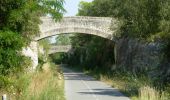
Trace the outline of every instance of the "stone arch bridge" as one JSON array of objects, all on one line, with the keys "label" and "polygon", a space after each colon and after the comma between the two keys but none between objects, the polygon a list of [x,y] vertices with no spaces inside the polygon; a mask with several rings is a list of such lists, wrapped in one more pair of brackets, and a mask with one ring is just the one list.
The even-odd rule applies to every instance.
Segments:
[{"label": "stone arch bridge", "polygon": [[[117,29],[117,25],[118,21],[115,19],[108,17],[89,17],[81,16],[78,16],[74,17],[65,17],[61,20],[59,22],[55,22],[52,18],[48,17],[41,17],[42,23],[39,27],[40,27],[40,34],[33,39],[36,40],[36,41],[47,37],[53,36],[58,34],[67,33],[80,33],[96,35],[98,36],[112,40],[113,40],[114,34],[115,34]],[[112,31],[110,28],[112,25]]]},{"label": "stone arch bridge", "polygon": [[72,46],[70,45],[57,45],[55,46],[51,46],[51,48],[49,50],[48,54],[52,54],[60,52],[70,52],[72,48]]},{"label": "stone arch bridge", "polygon": [[[35,69],[38,64],[38,51],[37,49],[38,45],[37,41],[45,38],[59,34],[68,33],[79,33],[90,34],[102,37],[103,38],[107,38],[107,39],[115,41],[115,39],[114,37],[118,28],[118,20],[114,19],[115,18],[105,17],[89,17],[81,16],[78,16],[74,17],[65,17],[58,22],[56,22],[50,17],[41,17],[42,23],[43,24],[39,25],[40,29],[40,34],[34,38],[30,45],[31,51],[32,49],[32,55],[28,54],[28,49],[24,49],[23,52],[25,55],[30,56],[33,61],[33,69]],[[111,28],[112,25],[112,30]]]}]

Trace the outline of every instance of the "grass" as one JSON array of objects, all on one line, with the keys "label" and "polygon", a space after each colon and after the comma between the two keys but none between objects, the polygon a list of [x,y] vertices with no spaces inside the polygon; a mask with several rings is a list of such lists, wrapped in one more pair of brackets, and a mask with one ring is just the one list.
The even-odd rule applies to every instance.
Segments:
[{"label": "grass", "polygon": [[151,85],[150,84],[149,82],[144,79],[128,79],[130,80],[121,77],[120,76],[118,77],[119,76],[112,77],[108,77],[104,75],[101,75],[100,78],[100,80],[105,82],[111,85],[113,85],[111,86],[119,89],[119,90],[127,96],[131,98],[133,100],[169,100],[167,95],[164,95],[168,92],[161,92],[155,88]]},{"label": "grass", "polygon": [[148,80],[144,78],[133,79],[133,78],[130,79],[124,78],[123,74],[122,76],[109,76],[101,74],[100,73],[99,80],[100,80],[110,85],[115,88],[117,88],[123,93],[127,96],[131,98],[133,100],[170,100],[170,96],[167,94],[170,94],[166,91],[161,92],[155,88],[151,85],[150,84],[149,80]]},{"label": "grass", "polygon": [[161,94],[155,89],[148,86],[145,86],[139,89],[139,99],[142,100],[165,100],[165,96],[162,94]]},{"label": "grass", "polygon": [[[97,69],[93,70],[83,70],[85,74],[91,75],[92,76],[96,78],[96,79],[104,82],[115,88],[119,89],[120,91],[121,92],[127,96],[130,97],[131,100],[170,100],[170,93],[167,91],[160,91],[153,87],[151,82],[152,81],[147,78],[143,76],[144,77],[134,77],[131,75],[123,73],[124,74],[116,74],[107,72],[103,72],[99,70],[101,69]],[[75,70],[77,70],[82,71],[79,66],[77,66],[72,68]]]},{"label": "grass", "polygon": [[[59,68],[59,66],[54,65],[56,64],[49,63],[45,63],[42,68],[43,69],[42,71],[38,71],[34,73],[29,73],[21,74],[23,75],[16,80],[15,79],[15,84],[12,88],[14,89],[8,90],[7,95],[9,99],[10,96],[10,99],[15,100],[65,100],[64,91],[64,82],[62,74]],[[3,93],[5,93],[4,91]]]}]

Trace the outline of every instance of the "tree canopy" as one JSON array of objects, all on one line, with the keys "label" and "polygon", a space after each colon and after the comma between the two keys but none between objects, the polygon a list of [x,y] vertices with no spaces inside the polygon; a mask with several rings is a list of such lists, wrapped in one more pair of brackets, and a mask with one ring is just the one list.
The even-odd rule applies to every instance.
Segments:
[{"label": "tree canopy", "polygon": [[[160,78],[162,80],[166,80],[163,82],[170,82],[169,78],[168,78],[170,74],[168,71],[169,69],[168,65],[170,60],[170,19],[170,1],[168,0],[94,0],[91,2],[83,2],[85,1],[80,2],[79,6],[79,10],[77,15],[81,16],[85,16],[108,17],[112,17],[117,18],[120,22],[121,23],[120,28],[117,34],[117,39],[132,39],[141,41],[147,44],[148,43],[160,43],[164,46],[161,52],[162,53],[163,51],[163,59],[159,59],[162,60],[163,64],[161,65],[154,66],[154,68],[159,68],[152,70],[153,74],[154,72],[158,75],[157,69],[159,72],[160,76],[165,76]],[[77,64],[81,66],[85,66],[85,68],[96,69],[94,68],[107,69],[108,67],[109,71],[113,66],[115,62],[114,61],[115,57],[114,50],[114,43],[99,37],[88,35],[76,34],[71,40],[73,46],[75,51],[74,52],[70,59],[69,63],[73,64]],[[115,72],[121,71],[125,71],[131,73],[134,75],[140,74],[140,71],[143,75],[145,73],[149,73],[149,68],[143,69],[138,70],[137,68],[128,68],[127,66],[123,66],[119,69],[118,65],[117,67],[114,67],[116,71]],[[128,56],[132,61],[136,59],[132,57],[133,55]],[[126,63],[132,63],[130,61]],[[121,55],[123,56],[127,56],[128,55]],[[138,71],[134,71],[132,70],[137,70]],[[162,82],[164,81],[159,81]]]},{"label": "tree canopy", "polygon": [[170,17],[169,13],[170,7],[168,6],[170,2],[167,0],[161,1],[163,0],[95,0],[92,2],[83,2],[85,1],[80,2],[79,6],[79,10],[78,15],[87,16],[99,16],[103,17],[107,16],[111,17],[115,17],[122,21],[121,32],[119,33],[123,36],[128,36],[138,38],[147,38],[151,36],[151,35],[155,35],[160,33],[162,32],[166,35],[168,35],[170,33],[169,28],[170,30],[169,20],[170,22],[169,15]]},{"label": "tree canopy", "polygon": [[20,52],[24,46],[28,46],[27,45],[32,38],[39,33],[39,24],[41,23],[40,18],[42,16],[50,16],[56,20],[57,21],[61,19],[65,10],[63,7],[64,1],[65,0],[0,0],[0,75],[7,75],[12,72],[15,70],[13,69],[19,69],[24,68],[25,64],[22,63],[25,62],[25,59]]},{"label": "tree canopy", "polygon": [[27,38],[39,33],[39,26],[38,26],[40,23],[40,17],[44,15],[48,15],[51,16],[57,20],[61,19],[63,14],[65,11],[63,7],[63,5],[64,1],[62,0],[1,0],[0,3],[0,30],[4,30],[9,29],[22,35],[27,37]]}]

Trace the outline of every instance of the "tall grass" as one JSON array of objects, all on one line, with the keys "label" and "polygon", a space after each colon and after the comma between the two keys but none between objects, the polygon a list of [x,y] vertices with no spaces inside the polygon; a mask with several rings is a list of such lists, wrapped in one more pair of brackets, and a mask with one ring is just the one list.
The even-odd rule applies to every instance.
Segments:
[{"label": "tall grass", "polygon": [[163,100],[163,98],[164,98],[162,94],[155,89],[150,87],[151,86],[143,86],[145,87],[141,87],[139,90],[139,99],[142,100]]},{"label": "tall grass", "polygon": [[8,80],[10,80],[11,84],[10,86],[10,84],[6,87],[9,87],[5,90],[0,90],[0,96],[4,94],[7,94],[7,98],[11,100],[65,100],[64,93],[64,82],[61,71],[60,72],[59,66],[54,65],[56,64],[48,63],[47,63],[42,66],[42,70],[34,73],[26,73],[18,74],[18,77],[14,76],[9,78]]},{"label": "tall grass", "polygon": [[104,75],[100,75],[100,80],[101,80],[111,85],[116,88],[117,88],[122,92],[128,96],[133,100],[170,100],[170,93],[167,92],[169,91],[162,91],[158,90],[152,86],[149,86],[149,82],[145,81],[147,80],[136,79],[132,80],[133,79],[129,80],[123,79],[120,77],[108,77]]},{"label": "tall grass", "polygon": [[62,78],[61,77],[60,73],[56,72],[60,70],[56,70],[58,69],[54,67],[55,65],[48,63],[47,63],[43,65],[43,71],[39,72],[36,73],[32,76],[30,85],[28,87],[24,93],[19,99],[22,100],[65,100],[64,95],[64,82]]}]

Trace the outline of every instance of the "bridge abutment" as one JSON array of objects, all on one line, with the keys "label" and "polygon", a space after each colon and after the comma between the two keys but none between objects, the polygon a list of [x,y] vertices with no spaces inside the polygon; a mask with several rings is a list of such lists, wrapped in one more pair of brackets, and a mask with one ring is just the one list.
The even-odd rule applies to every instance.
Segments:
[{"label": "bridge abutment", "polygon": [[[119,22],[117,19],[109,17],[95,17],[81,16],[78,16],[74,17],[64,17],[61,21],[57,22],[50,17],[41,17],[42,23],[39,27],[40,27],[40,34],[33,39],[36,41],[32,41],[30,45],[30,46],[23,50],[25,55],[31,58],[33,65],[32,69],[35,70],[37,65],[38,65],[38,45],[37,41],[38,41],[45,38],[59,34],[70,33],[79,33],[90,34],[102,37],[110,40],[115,41],[114,38],[114,33],[115,35],[118,28],[118,24]],[[112,26],[112,31],[111,29]],[[53,53],[52,51],[51,53]]]},{"label": "bridge abutment", "polygon": [[23,47],[22,53],[26,56],[31,58],[32,63],[32,67],[30,69],[31,71],[35,71],[36,68],[38,64],[38,42],[36,41],[31,41],[30,45],[28,47],[24,48]]}]

